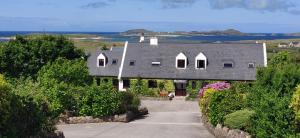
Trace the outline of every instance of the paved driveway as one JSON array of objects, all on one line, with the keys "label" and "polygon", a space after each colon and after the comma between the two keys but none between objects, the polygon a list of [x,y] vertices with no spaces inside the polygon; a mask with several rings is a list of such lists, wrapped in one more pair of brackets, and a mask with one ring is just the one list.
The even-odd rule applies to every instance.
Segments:
[{"label": "paved driveway", "polygon": [[181,99],[176,99],[172,101],[159,101],[143,100],[142,105],[146,106],[149,110],[150,114],[142,118],[129,123],[113,123],[91,124],[65,125],[59,125],[58,128],[63,131],[66,138],[213,138],[214,136],[210,134],[200,121],[200,115],[198,106],[198,102],[187,102]]}]

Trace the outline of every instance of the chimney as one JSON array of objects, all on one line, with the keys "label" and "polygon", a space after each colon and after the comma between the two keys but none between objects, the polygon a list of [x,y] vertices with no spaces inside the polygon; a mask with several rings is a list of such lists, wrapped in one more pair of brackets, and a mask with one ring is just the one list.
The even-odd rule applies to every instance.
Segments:
[{"label": "chimney", "polygon": [[140,37],[140,42],[139,40],[140,43],[145,41],[144,33],[142,33]]},{"label": "chimney", "polygon": [[150,45],[155,46],[159,45],[158,44],[158,38],[156,37],[151,37],[150,40]]}]

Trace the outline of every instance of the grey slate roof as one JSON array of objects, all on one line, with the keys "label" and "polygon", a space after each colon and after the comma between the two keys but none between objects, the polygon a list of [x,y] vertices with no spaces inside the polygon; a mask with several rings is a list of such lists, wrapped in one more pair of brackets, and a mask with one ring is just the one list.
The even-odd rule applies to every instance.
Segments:
[{"label": "grey slate roof", "polygon": [[[256,80],[256,68],[248,68],[248,63],[255,63],[256,66],[264,66],[263,44],[243,44],[239,43],[233,44],[199,44],[159,43],[158,46],[151,46],[147,43],[129,43],[128,46],[121,77],[124,78],[134,78],[138,77],[152,79],[173,79],[180,80],[178,79],[213,80]],[[105,68],[96,68],[96,63],[97,56],[102,52],[98,52],[89,58],[89,66],[91,75],[98,76],[118,76],[118,67],[114,66],[108,66]],[[201,70],[195,69],[195,57],[201,52],[207,57],[208,63],[206,70]],[[176,57],[180,52],[184,53],[188,59],[188,64],[186,69],[178,69],[175,67]],[[112,51],[108,51],[104,53],[108,56],[109,61],[112,55],[114,57],[118,57],[119,60],[118,65],[121,63],[122,52]],[[234,62],[234,68],[223,68],[225,62]],[[157,62],[157,61],[161,62],[161,66],[152,66],[152,62]],[[135,59],[135,65],[130,67],[129,62]]]},{"label": "grey slate roof", "polygon": [[[119,68],[121,64],[122,56],[124,48],[114,48],[110,51],[111,50],[107,50],[101,51],[103,50],[98,50],[92,53],[88,59],[88,66],[90,75],[95,76],[104,76],[111,77],[118,76],[119,70]],[[97,57],[102,53],[107,57],[107,61],[108,60],[105,68],[103,67],[97,67]],[[113,59],[117,59],[117,64],[113,65],[112,63]]]}]

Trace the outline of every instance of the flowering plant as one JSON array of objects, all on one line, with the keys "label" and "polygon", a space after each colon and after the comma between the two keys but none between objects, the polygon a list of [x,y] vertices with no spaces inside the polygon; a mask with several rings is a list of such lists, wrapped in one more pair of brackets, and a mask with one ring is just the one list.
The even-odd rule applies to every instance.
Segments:
[{"label": "flowering plant", "polygon": [[217,91],[228,89],[231,87],[230,83],[222,82],[218,82],[210,84],[209,84],[204,87],[201,89],[200,89],[199,93],[200,97],[203,97],[204,93],[209,89],[213,89]]}]

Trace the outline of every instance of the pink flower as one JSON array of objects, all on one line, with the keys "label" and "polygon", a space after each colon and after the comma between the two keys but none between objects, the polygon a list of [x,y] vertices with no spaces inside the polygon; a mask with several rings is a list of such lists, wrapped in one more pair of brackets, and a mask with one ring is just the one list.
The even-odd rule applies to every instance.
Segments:
[{"label": "pink flower", "polygon": [[211,88],[216,90],[219,91],[227,89],[228,89],[232,86],[228,83],[224,82],[218,82],[210,84],[209,84],[205,86],[201,89],[200,89],[199,93],[200,97],[204,97],[203,96],[206,90]]}]

